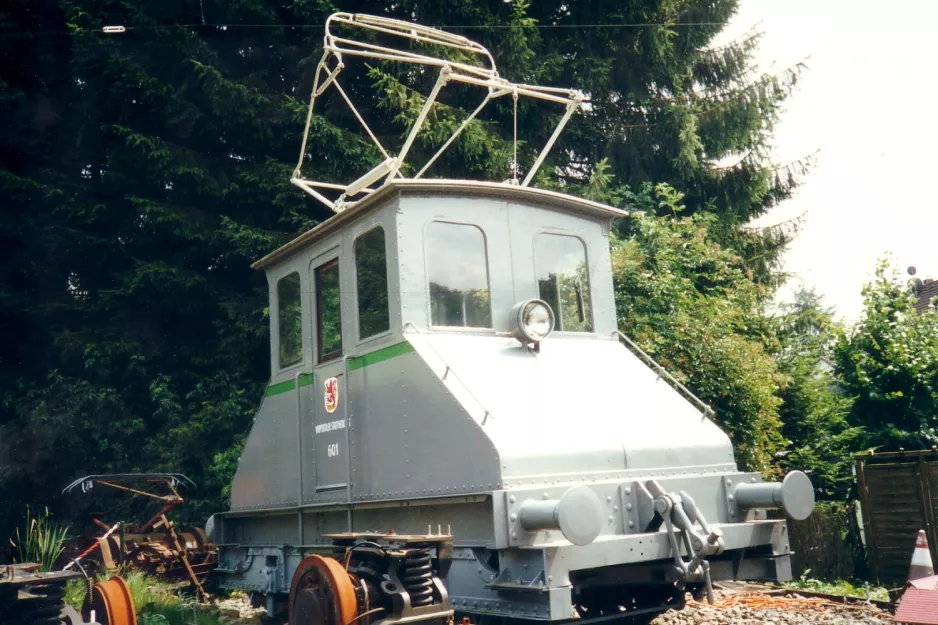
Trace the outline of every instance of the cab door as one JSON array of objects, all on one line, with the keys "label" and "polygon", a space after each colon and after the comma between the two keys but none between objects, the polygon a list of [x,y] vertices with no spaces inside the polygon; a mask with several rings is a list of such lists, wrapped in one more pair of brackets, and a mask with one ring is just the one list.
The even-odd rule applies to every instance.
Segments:
[{"label": "cab door", "polygon": [[346,393],[347,384],[346,365],[342,343],[342,330],[339,259],[337,250],[331,257],[314,260],[311,266],[311,281],[314,292],[314,337],[316,356],[314,372],[313,408],[312,412],[316,487],[317,492],[348,488],[350,467],[347,413],[348,399]]}]

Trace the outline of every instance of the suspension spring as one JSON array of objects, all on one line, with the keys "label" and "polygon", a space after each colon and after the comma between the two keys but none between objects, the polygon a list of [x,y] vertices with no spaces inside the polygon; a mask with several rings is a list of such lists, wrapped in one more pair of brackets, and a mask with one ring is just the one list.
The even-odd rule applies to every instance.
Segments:
[{"label": "suspension spring", "polygon": [[410,597],[412,607],[419,607],[433,604],[433,589],[431,555],[427,549],[412,550],[404,559],[401,566],[401,582]]},{"label": "suspension spring", "polygon": [[64,597],[66,587],[62,584],[46,584],[29,587],[28,594],[32,597],[22,600],[23,605],[22,622],[26,625],[59,625],[61,621],[60,616],[65,607]]}]

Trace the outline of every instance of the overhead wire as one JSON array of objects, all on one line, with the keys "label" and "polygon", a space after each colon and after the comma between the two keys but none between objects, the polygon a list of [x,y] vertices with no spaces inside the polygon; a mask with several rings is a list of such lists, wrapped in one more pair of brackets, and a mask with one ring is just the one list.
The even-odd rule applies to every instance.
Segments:
[{"label": "overhead wire", "polygon": [[[701,22],[662,22],[628,23],[567,24],[532,24],[528,25],[514,24],[494,24],[490,25],[468,24],[446,24],[433,27],[439,29],[473,29],[471,30],[526,28],[545,29],[616,28],[675,27],[701,27],[726,26],[730,22]],[[223,23],[191,23],[160,26],[126,26],[127,30],[143,30],[150,29],[211,27],[224,28],[322,28],[322,24],[255,24]]]},{"label": "overhead wire", "polygon": [[[468,24],[445,24],[434,27],[440,29],[463,30],[502,30],[518,28],[548,30],[638,28],[707,27],[727,26],[730,22],[709,21],[697,22],[668,22],[622,23],[570,24],[494,24],[490,25]],[[133,31],[148,31],[182,29],[216,28],[222,30],[244,28],[304,28],[322,28],[322,24],[270,24],[248,23],[206,23],[202,14],[203,23],[193,23],[141,26],[119,26],[123,30],[108,32],[104,30],[107,26],[100,28],[79,28],[68,30],[10,33],[0,33],[0,37],[22,37],[82,33],[116,34]]]}]

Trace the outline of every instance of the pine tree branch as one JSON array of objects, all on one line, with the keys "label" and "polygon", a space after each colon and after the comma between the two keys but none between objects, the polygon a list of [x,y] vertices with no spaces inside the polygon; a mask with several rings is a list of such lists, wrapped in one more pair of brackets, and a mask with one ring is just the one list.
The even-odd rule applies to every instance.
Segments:
[{"label": "pine tree branch", "polygon": [[787,94],[794,88],[798,77],[807,68],[808,56],[778,73],[765,75],[757,81],[742,87],[721,92],[702,92],[695,101],[716,103],[717,107],[724,105],[753,90],[762,88],[779,82]]},{"label": "pine tree branch", "polygon": [[702,48],[700,52],[706,54],[718,54],[728,49],[742,47],[754,40],[761,38],[765,34],[760,28],[762,21],[760,20],[736,38],[726,43],[716,46],[708,48]]},{"label": "pine tree branch", "polygon": [[741,158],[736,162],[730,165],[716,166],[711,166],[710,171],[724,171],[736,169],[748,162],[755,156],[757,155],[756,151],[758,147],[753,147]]},{"label": "pine tree branch", "polygon": [[816,151],[801,158],[793,160],[773,168],[772,172],[777,174],[783,172],[793,176],[804,176],[813,166],[821,149],[816,150]]},{"label": "pine tree branch", "polygon": [[745,232],[757,233],[778,232],[784,233],[791,230],[797,230],[803,223],[808,211],[806,210],[793,217],[777,223],[764,226],[758,226],[744,225],[740,227]]}]

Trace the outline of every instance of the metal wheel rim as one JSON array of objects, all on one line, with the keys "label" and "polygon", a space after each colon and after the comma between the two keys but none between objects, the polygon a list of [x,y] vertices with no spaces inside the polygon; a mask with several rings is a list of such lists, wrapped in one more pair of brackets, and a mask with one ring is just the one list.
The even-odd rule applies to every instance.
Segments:
[{"label": "metal wheel rim", "polygon": [[91,608],[97,611],[103,610],[103,614],[96,614],[96,619],[103,625],[138,625],[133,601],[125,581],[119,577],[113,577],[107,581],[96,584],[92,589]]},{"label": "metal wheel rim", "polygon": [[298,591],[308,588],[317,581],[323,582],[325,591],[334,611],[335,622],[331,625],[347,625],[358,617],[358,602],[354,585],[348,573],[338,561],[317,555],[311,555],[303,559],[294,572],[289,595],[289,625],[296,625],[294,607]]}]

